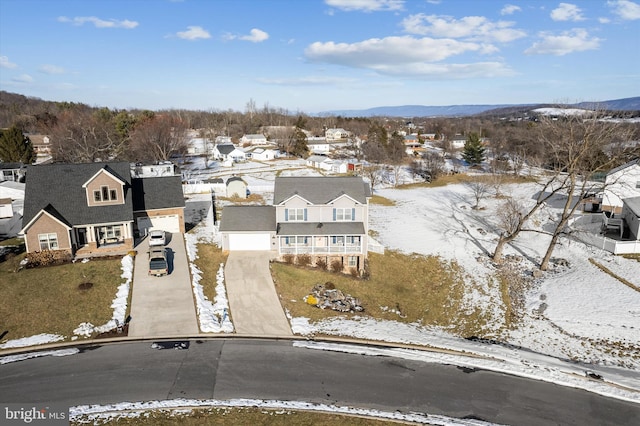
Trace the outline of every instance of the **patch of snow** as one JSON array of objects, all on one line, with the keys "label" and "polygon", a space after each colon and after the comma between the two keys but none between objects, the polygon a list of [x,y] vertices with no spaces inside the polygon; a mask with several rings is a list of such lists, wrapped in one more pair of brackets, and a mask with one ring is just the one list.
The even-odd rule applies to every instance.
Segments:
[{"label": "patch of snow", "polygon": [[0,365],[9,363],[16,362],[38,357],[51,356],[58,357],[72,355],[79,353],[79,349],[75,348],[68,348],[70,349],[65,349],[49,351],[32,352],[23,354],[11,355],[0,357]]},{"label": "patch of snow", "polygon": [[52,343],[64,340],[64,336],[53,334],[44,333],[28,337],[10,340],[0,345],[0,349],[4,349],[25,347],[45,344]]}]

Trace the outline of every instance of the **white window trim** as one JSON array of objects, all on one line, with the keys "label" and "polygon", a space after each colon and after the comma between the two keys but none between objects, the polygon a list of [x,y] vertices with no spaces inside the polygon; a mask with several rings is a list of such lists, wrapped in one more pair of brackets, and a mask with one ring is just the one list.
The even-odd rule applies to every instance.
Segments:
[{"label": "white window trim", "polygon": [[289,208],[288,211],[288,221],[293,222],[303,222],[304,220],[304,208]]},{"label": "white window trim", "polygon": [[[57,233],[48,233],[44,234],[38,234],[38,239],[40,250],[59,250],[59,245],[57,235]],[[44,242],[46,242],[47,247],[43,249],[42,244]]]},{"label": "white window trim", "polygon": [[352,212],[353,214],[353,212],[352,208],[336,208],[336,220],[337,222],[346,221],[353,221]]}]

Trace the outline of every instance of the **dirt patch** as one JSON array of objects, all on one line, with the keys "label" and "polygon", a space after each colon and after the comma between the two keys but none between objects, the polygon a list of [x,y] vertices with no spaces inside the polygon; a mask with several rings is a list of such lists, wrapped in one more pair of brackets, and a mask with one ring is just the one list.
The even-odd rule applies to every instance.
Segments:
[{"label": "dirt patch", "polygon": [[93,287],[93,283],[89,282],[84,282],[78,285],[78,289],[84,291],[91,289]]}]

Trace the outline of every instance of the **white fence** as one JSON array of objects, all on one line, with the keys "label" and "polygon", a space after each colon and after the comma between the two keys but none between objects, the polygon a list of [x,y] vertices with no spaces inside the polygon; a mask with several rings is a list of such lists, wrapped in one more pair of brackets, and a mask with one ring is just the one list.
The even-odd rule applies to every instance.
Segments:
[{"label": "white fence", "polygon": [[574,231],[572,234],[575,238],[587,244],[597,247],[615,254],[629,254],[640,253],[640,240],[634,240],[622,241],[609,238],[603,235],[599,234],[602,221],[601,215],[585,215],[576,217],[570,224]]}]

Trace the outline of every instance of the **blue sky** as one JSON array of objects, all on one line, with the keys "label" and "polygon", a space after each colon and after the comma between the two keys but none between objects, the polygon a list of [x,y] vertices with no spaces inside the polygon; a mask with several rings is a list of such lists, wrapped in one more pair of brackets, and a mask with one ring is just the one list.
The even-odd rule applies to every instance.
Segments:
[{"label": "blue sky", "polygon": [[310,113],[331,110],[414,104],[427,105],[540,103],[610,100],[640,95],[640,1],[620,0],[557,1],[533,0],[237,0],[0,0],[0,89],[49,100],[82,102],[90,105],[117,108],[227,110],[245,111],[248,103]]}]

